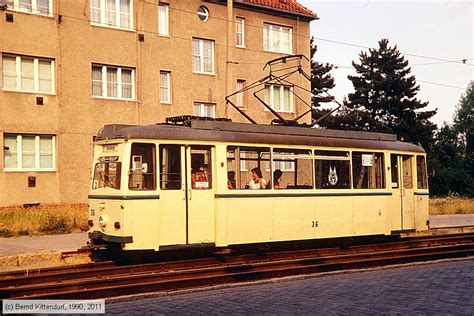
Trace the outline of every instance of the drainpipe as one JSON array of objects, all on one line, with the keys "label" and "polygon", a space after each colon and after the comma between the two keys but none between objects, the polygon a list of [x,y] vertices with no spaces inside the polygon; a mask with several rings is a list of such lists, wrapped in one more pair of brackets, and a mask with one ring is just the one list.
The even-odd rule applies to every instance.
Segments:
[{"label": "drainpipe", "polygon": [[[225,95],[229,95],[231,93],[232,85],[232,78],[233,78],[231,69],[232,65],[232,49],[234,30],[235,27],[233,13],[233,0],[227,0],[227,27],[226,50],[226,56],[225,73],[226,71],[225,80]],[[224,115],[227,119],[228,115],[228,106],[226,103],[225,107],[225,111]]]}]

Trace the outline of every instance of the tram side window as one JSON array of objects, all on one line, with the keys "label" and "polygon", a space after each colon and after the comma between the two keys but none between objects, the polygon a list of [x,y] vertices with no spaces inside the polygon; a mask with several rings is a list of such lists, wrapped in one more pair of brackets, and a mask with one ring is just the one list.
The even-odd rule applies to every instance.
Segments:
[{"label": "tram side window", "polygon": [[399,182],[398,159],[398,155],[394,154],[392,154],[390,155],[391,165],[391,176],[392,182],[391,187],[394,188],[399,188]]},{"label": "tram side window", "polygon": [[265,147],[227,146],[228,186],[229,189],[244,189],[248,188],[248,185],[252,178],[251,170],[258,167],[262,173],[262,178],[268,183],[271,174],[270,165],[270,149]]},{"label": "tram side window", "polygon": [[350,175],[350,163],[349,152],[341,151],[315,151],[315,164],[316,186],[317,189],[346,189],[351,188]]},{"label": "tram side window", "polygon": [[129,175],[129,190],[156,190],[156,152],[154,144],[142,143],[133,143],[131,149],[131,157]]},{"label": "tram side window", "polygon": [[427,178],[426,161],[424,156],[417,156],[417,188],[420,189],[427,189]]},{"label": "tram side window", "polygon": [[177,145],[159,145],[160,161],[160,188],[163,190],[180,190],[182,178],[181,173],[181,146]]},{"label": "tram side window", "polygon": [[372,189],[385,188],[384,163],[384,157],[383,153],[352,152],[353,185],[354,189]]},{"label": "tram side window", "polygon": [[310,150],[285,149],[275,148],[273,151],[273,189],[313,189],[312,154]]}]

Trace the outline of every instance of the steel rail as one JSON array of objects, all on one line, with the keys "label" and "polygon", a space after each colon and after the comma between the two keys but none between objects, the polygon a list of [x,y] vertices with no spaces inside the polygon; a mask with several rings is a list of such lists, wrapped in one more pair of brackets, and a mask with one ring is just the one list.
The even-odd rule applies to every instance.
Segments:
[{"label": "steel rail", "polygon": [[[149,272],[161,272],[171,270],[184,269],[209,266],[219,264],[220,262],[231,263],[253,262],[264,260],[263,255],[249,254],[244,255],[217,257],[163,262],[120,266],[112,262],[99,262],[92,264],[79,265],[32,270],[12,273],[10,278],[8,273],[4,274],[4,278],[0,278],[0,288],[4,287],[19,286],[34,283],[45,283],[80,279],[86,277],[97,277]],[[436,244],[440,242],[440,237],[424,236],[396,242],[362,245],[357,245],[344,249],[337,247],[271,252],[264,255],[266,260],[276,260],[280,258],[300,258],[314,256],[325,256],[376,251],[394,249],[399,249],[413,247],[415,242],[417,246],[426,246]],[[442,242],[446,245],[449,241],[456,243],[470,240],[474,235],[464,234],[458,235],[450,235],[443,237]]]},{"label": "steel rail", "polygon": [[291,255],[296,255],[297,251],[290,252],[285,255],[281,254],[273,254],[273,258],[265,257],[253,262],[225,262],[212,266],[173,270],[140,272],[135,274],[114,276],[104,275],[100,278],[88,276],[79,280],[64,281],[60,283],[48,283],[5,288],[0,289],[0,293],[5,293],[5,297],[42,298],[98,298],[143,292],[166,291],[180,288],[242,281],[282,276],[331,271],[382,265],[454,257],[474,255],[474,234],[464,238],[446,238],[444,245],[441,237],[438,241],[431,240],[436,245],[431,245],[430,241],[424,240],[417,246],[412,243],[412,247],[402,247],[398,249],[381,250],[370,252],[358,252],[311,257],[308,251],[297,258],[292,258]]}]

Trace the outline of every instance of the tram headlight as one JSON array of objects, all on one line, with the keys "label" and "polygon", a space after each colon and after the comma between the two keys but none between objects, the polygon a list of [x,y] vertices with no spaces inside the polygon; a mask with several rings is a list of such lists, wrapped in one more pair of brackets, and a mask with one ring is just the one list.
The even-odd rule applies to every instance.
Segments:
[{"label": "tram headlight", "polygon": [[99,217],[99,224],[103,227],[107,226],[106,225],[106,217],[102,215]]}]

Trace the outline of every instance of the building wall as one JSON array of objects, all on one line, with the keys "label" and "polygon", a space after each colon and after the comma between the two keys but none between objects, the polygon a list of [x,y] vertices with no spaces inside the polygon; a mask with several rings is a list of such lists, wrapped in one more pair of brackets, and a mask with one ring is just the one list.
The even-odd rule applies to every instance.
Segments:
[{"label": "building wall", "polygon": [[[271,11],[259,12],[235,7],[231,15],[245,18],[245,48],[235,48],[235,24],[227,22],[227,9],[226,5],[197,0],[169,0],[170,12],[170,36],[158,36],[158,1],[134,1],[134,31],[123,30],[91,25],[89,1],[53,0],[53,16],[49,17],[13,11],[0,11],[0,52],[29,56],[53,58],[55,63],[55,94],[13,92],[0,90],[0,141],[4,140],[3,133],[46,134],[56,135],[56,171],[40,172],[5,172],[3,152],[0,161],[0,206],[30,203],[86,203],[89,189],[92,150],[91,139],[104,124],[118,123],[131,124],[150,124],[163,121],[166,117],[194,113],[193,102],[211,102],[216,104],[216,117],[228,117],[236,121],[246,121],[241,115],[225,104],[225,96],[235,91],[237,79],[244,79],[249,84],[265,76],[269,72],[261,70],[266,62],[283,54],[263,52],[263,22],[293,27],[293,52],[309,56],[309,22],[289,16],[274,15]],[[92,97],[91,84],[92,63],[130,67],[135,69],[135,100],[130,101],[103,99]],[[192,37],[215,40],[215,75],[194,74],[192,70]],[[268,123],[275,117],[263,108],[249,93],[246,97],[246,112],[259,123]],[[159,76],[160,70],[171,71],[171,104],[160,104]],[[286,118],[294,118],[308,109],[306,105],[295,98],[295,114],[282,114]],[[210,18],[202,23],[195,12],[201,4],[209,8]],[[294,82],[309,89],[311,84],[301,77],[292,76]],[[28,187],[28,176],[36,176],[36,187]],[[298,91],[305,101],[310,104],[310,93]],[[36,105],[36,96],[44,96],[44,105]],[[6,13],[14,14],[14,22],[6,22]],[[303,65],[305,71],[309,74],[309,63],[305,61]],[[144,42],[138,41],[138,34],[144,34]],[[309,122],[309,113],[302,121]],[[227,34],[233,36],[228,41]]]}]

